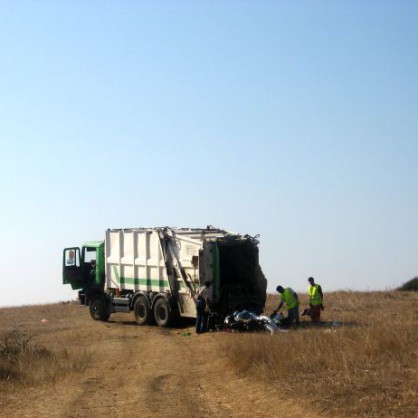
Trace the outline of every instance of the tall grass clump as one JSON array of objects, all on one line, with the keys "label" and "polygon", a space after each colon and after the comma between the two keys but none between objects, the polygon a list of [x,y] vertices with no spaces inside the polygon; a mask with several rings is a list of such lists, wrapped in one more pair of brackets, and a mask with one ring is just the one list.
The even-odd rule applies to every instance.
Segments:
[{"label": "tall grass clump", "polygon": [[9,384],[30,385],[37,384],[52,383],[61,378],[67,377],[69,373],[79,372],[85,369],[89,363],[90,355],[84,352],[79,355],[70,354],[67,349],[53,350],[37,343],[35,334],[27,330],[12,329],[4,332],[0,335],[0,384]]}]

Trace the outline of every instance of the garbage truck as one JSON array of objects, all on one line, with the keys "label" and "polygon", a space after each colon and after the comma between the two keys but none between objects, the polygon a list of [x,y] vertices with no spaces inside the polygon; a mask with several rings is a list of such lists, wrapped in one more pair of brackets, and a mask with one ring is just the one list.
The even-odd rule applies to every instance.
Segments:
[{"label": "garbage truck", "polygon": [[81,247],[68,247],[63,250],[63,284],[70,284],[73,290],[78,290],[78,298],[81,304],[89,307],[90,316],[95,320],[107,321],[111,314],[118,312],[133,313],[137,324],[142,325],[155,323],[159,326],[166,327],[183,317],[196,318],[196,302],[199,289],[205,282],[211,282],[211,311],[222,319],[237,309],[247,309],[258,314],[263,311],[266,299],[267,281],[259,264],[258,236],[242,235],[209,226],[205,228],[186,228],[164,227],[112,229],[105,230],[105,240],[85,242]]}]

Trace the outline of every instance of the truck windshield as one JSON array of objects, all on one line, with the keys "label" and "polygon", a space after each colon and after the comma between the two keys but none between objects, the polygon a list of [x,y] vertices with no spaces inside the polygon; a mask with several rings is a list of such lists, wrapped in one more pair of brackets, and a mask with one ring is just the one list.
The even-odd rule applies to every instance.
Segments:
[{"label": "truck windshield", "polygon": [[96,261],[96,248],[92,248],[88,247],[86,249],[85,247],[84,258],[84,263],[91,263],[93,260]]}]

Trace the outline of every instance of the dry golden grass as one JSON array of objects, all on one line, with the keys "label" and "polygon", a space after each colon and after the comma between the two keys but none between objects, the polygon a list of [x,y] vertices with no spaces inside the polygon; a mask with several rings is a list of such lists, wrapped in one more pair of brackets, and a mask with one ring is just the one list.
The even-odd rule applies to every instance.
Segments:
[{"label": "dry golden grass", "polygon": [[[298,398],[328,416],[394,416],[413,417],[418,416],[418,400],[417,396],[418,378],[418,293],[388,292],[359,293],[355,292],[337,292],[326,295],[326,309],[323,314],[323,321],[341,321],[343,325],[338,327],[325,324],[313,327],[309,322],[303,322],[298,330],[278,333],[274,335],[235,335],[223,343],[223,350],[230,363],[239,374],[259,380],[264,379],[285,394],[287,398]],[[277,297],[269,295],[266,312],[271,312],[277,304]],[[306,304],[306,296],[302,296],[302,305]]]},{"label": "dry golden grass", "polygon": [[[162,416],[154,407],[166,393],[162,403],[172,411],[174,416],[192,416],[190,411],[212,411],[212,416],[241,417],[257,408],[254,416],[273,417],[277,411],[287,411],[286,416],[370,417],[418,417],[418,292],[396,292],[338,292],[326,294],[323,321],[341,321],[343,325],[336,327],[325,325],[313,327],[305,318],[299,329],[273,335],[261,334],[212,333],[184,338],[182,329],[161,330],[156,327],[136,327],[132,315],[115,314],[109,323],[91,321],[87,308],[72,304],[60,304],[0,309],[0,411],[8,411],[5,416],[53,417],[103,416],[112,408],[116,416],[134,416],[136,410],[143,410],[143,416]],[[277,296],[269,295],[265,312],[270,313],[277,305]],[[167,380],[163,390],[155,391],[155,382],[161,382],[162,376]],[[178,402],[186,388],[190,396],[184,405]],[[302,305],[306,307],[306,295],[301,295]],[[220,400],[227,406],[220,411]]]},{"label": "dry golden grass", "polygon": [[[20,388],[44,385],[53,385],[57,380],[70,379],[86,368],[90,362],[91,356],[84,348],[67,347],[65,336],[65,329],[60,329],[59,323],[52,331],[61,333],[61,337],[53,336],[51,339],[51,327],[45,330],[45,326],[49,321],[39,316],[54,317],[59,312],[56,305],[47,305],[40,307],[9,308],[1,310],[1,318],[2,330],[0,334],[0,390],[5,391],[12,391]],[[58,306],[62,309],[64,318],[70,312],[64,304]]]}]

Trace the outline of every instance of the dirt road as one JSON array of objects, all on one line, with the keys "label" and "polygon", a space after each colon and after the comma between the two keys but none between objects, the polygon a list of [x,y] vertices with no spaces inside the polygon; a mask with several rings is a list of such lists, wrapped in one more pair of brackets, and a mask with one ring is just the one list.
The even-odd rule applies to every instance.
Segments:
[{"label": "dirt road", "polygon": [[[275,417],[282,415],[288,417],[304,416],[303,408],[293,404],[286,404],[274,388],[236,376],[228,367],[219,348],[223,338],[231,338],[227,333],[194,334],[192,322],[180,328],[165,329],[154,326],[138,327],[131,316],[124,314],[114,314],[107,323],[91,320],[86,308],[78,306],[64,306],[63,312],[42,325],[41,331],[44,344],[54,341],[60,345],[64,343],[69,348],[75,345],[83,348],[88,366],[83,372],[76,374],[76,378],[62,380],[53,385],[25,389],[23,396],[15,394],[15,400],[8,398],[7,410],[3,409],[0,416],[15,417],[174,417]],[[42,313],[36,314],[26,322],[33,320],[32,327],[41,327],[38,323]]]}]

